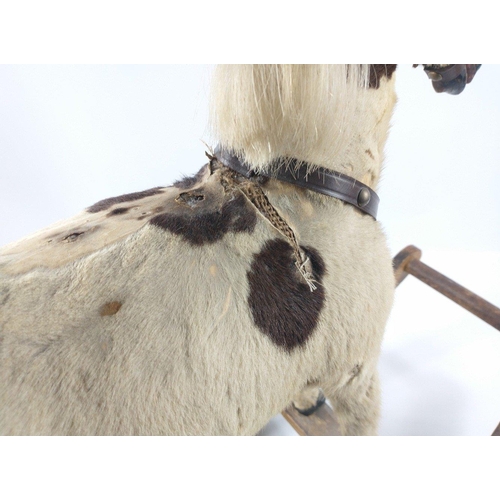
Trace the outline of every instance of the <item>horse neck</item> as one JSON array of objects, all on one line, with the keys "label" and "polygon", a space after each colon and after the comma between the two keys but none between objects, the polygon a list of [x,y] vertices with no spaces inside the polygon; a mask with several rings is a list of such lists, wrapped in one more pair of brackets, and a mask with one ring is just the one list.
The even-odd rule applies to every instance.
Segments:
[{"label": "horse neck", "polygon": [[375,189],[380,175],[383,153],[395,100],[394,77],[381,76],[373,85],[369,65],[231,65],[217,67],[212,81],[211,122],[215,140],[223,147],[235,152],[257,171],[269,171],[269,164],[277,158],[288,157],[349,175]]}]

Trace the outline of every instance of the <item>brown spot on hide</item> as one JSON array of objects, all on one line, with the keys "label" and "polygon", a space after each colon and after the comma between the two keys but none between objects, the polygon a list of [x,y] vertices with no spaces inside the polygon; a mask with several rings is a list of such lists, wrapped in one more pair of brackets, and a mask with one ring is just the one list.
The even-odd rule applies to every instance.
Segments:
[{"label": "brown spot on hide", "polygon": [[114,216],[126,213],[129,211],[130,207],[120,207],[122,208],[117,208],[111,211],[107,214],[107,217]]},{"label": "brown spot on hide", "polygon": [[368,150],[365,150],[365,152],[371,159],[375,159],[374,158],[373,154],[370,149],[366,149]]},{"label": "brown spot on hide", "polygon": [[151,189],[139,192],[136,192],[102,200],[87,208],[86,210],[91,213],[96,213],[107,209],[116,204],[127,202],[134,201],[161,193],[162,187],[156,187]]},{"label": "brown spot on hide", "polygon": [[117,301],[113,301],[105,304],[101,307],[100,311],[100,315],[103,316],[110,316],[115,314],[119,311],[122,306],[122,304],[121,303]]},{"label": "brown spot on hide", "polygon": [[210,165],[206,164],[193,176],[186,176],[178,181],[174,182],[173,186],[180,189],[187,190],[191,189],[197,184],[201,181],[206,172]]},{"label": "brown spot on hide", "polygon": [[379,88],[380,80],[384,77],[391,80],[392,75],[395,70],[397,66],[396,64],[370,64],[369,84],[369,88],[373,88],[377,89]]},{"label": "brown spot on hide", "polygon": [[316,327],[325,299],[324,289],[320,281],[326,272],[323,260],[316,250],[306,247],[301,247],[310,261],[314,278],[317,282],[317,289],[312,292],[297,269],[292,248],[287,242],[281,239],[275,239],[266,242],[262,250],[254,256],[250,270],[247,274],[250,290],[248,302],[254,322],[261,332],[268,336],[275,344],[289,351],[305,343]]},{"label": "brown spot on hide", "polygon": [[233,198],[223,204],[220,208],[210,212],[193,210],[192,212],[179,214],[175,213],[166,213],[158,215],[152,218],[149,223],[183,237],[186,241],[195,246],[213,243],[220,240],[227,232],[246,232],[250,233],[254,230],[257,218],[256,213],[241,193],[236,193]]}]

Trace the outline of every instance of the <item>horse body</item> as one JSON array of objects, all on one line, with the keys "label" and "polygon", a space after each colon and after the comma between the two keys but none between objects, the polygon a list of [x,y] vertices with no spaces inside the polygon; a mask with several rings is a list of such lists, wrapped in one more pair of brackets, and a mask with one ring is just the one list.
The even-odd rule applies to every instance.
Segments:
[{"label": "horse body", "polygon": [[[311,68],[267,67],[250,68],[253,96],[240,87],[237,96],[228,75],[249,80],[248,67],[222,68],[214,80],[217,135],[221,145],[238,153],[258,171],[272,177],[258,187],[295,235],[317,289],[312,291],[297,268],[291,243],[261,214],[243,188],[249,181],[235,175],[215,154],[196,176],[167,187],[101,201],[77,216],[2,249],[0,256],[0,433],[5,434],[254,434],[293,400],[301,408],[315,405],[320,386],[335,408],[343,434],[376,434],[379,402],[376,368],[385,323],[391,307],[394,287],[391,259],[379,222],[344,202],[279,181],[265,167],[275,158],[289,156],[350,175],[375,189],[395,96],[393,72],[366,75],[368,85],[341,86],[357,71],[355,67],[332,69],[343,92],[334,110],[342,119],[317,128],[313,136],[304,138],[301,131],[321,123],[317,113],[308,117],[302,110],[323,110],[320,102],[312,102],[286,81],[298,80],[305,89],[312,85]],[[223,109],[233,96],[240,103],[242,91],[256,106],[253,111],[243,106]],[[277,111],[263,118],[263,110],[272,109],[278,98]],[[239,119],[254,115],[253,126]],[[273,141],[259,141],[274,134]]]}]

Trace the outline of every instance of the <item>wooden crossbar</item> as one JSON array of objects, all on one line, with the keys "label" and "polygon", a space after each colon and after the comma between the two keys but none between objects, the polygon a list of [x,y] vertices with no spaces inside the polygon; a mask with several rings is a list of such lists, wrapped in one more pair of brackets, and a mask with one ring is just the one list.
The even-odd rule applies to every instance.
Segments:
[{"label": "wooden crossbar", "polygon": [[334,415],[333,411],[327,403],[323,403],[314,413],[309,416],[304,416],[291,405],[281,413],[287,421],[300,436],[339,436],[341,435],[338,423]]},{"label": "wooden crossbar", "polygon": [[410,245],[399,252],[393,259],[393,264],[397,286],[410,274],[452,300],[492,326],[500,331],[500,309],[469,290],[443,275],[420,261],[422,253],[417,247]]},{"label": "wooden crossbar", "polygon": [[[421,250],[410,244],[399,252],[393,259],[393,266],[396,283],[396,287],[410,274],[452,300],[498,330],[500,330],[500,309],[469,290],[443,275],[420,261],[422,254]],[[310,416],[301,415],[292,405],[281,413],[299,435],[304,436],[316,435],[320,436],[329,435],[333,436],[340,435],[339,426],[332,409],[326,403]],[[500,422],[492,435],[500,437]]]}]

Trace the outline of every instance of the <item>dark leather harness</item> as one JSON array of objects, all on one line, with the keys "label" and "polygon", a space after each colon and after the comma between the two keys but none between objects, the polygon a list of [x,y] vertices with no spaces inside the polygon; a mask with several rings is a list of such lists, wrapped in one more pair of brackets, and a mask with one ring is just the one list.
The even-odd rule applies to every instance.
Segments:
[{"label": "dark leather harness", "polygon": [[316,167],[311,173],[312,165],[294,159],[278,160],[271,165],[269,175],[256,172],[233,153],[217,148],[214,154],[217,159],[227,167],[249,179],[255,177],[272,178],[339,199],[354,206],[360,210],[376,219],[379,202],[379,197],[370,187],[342,173],[328,170],[323,167]]}]

